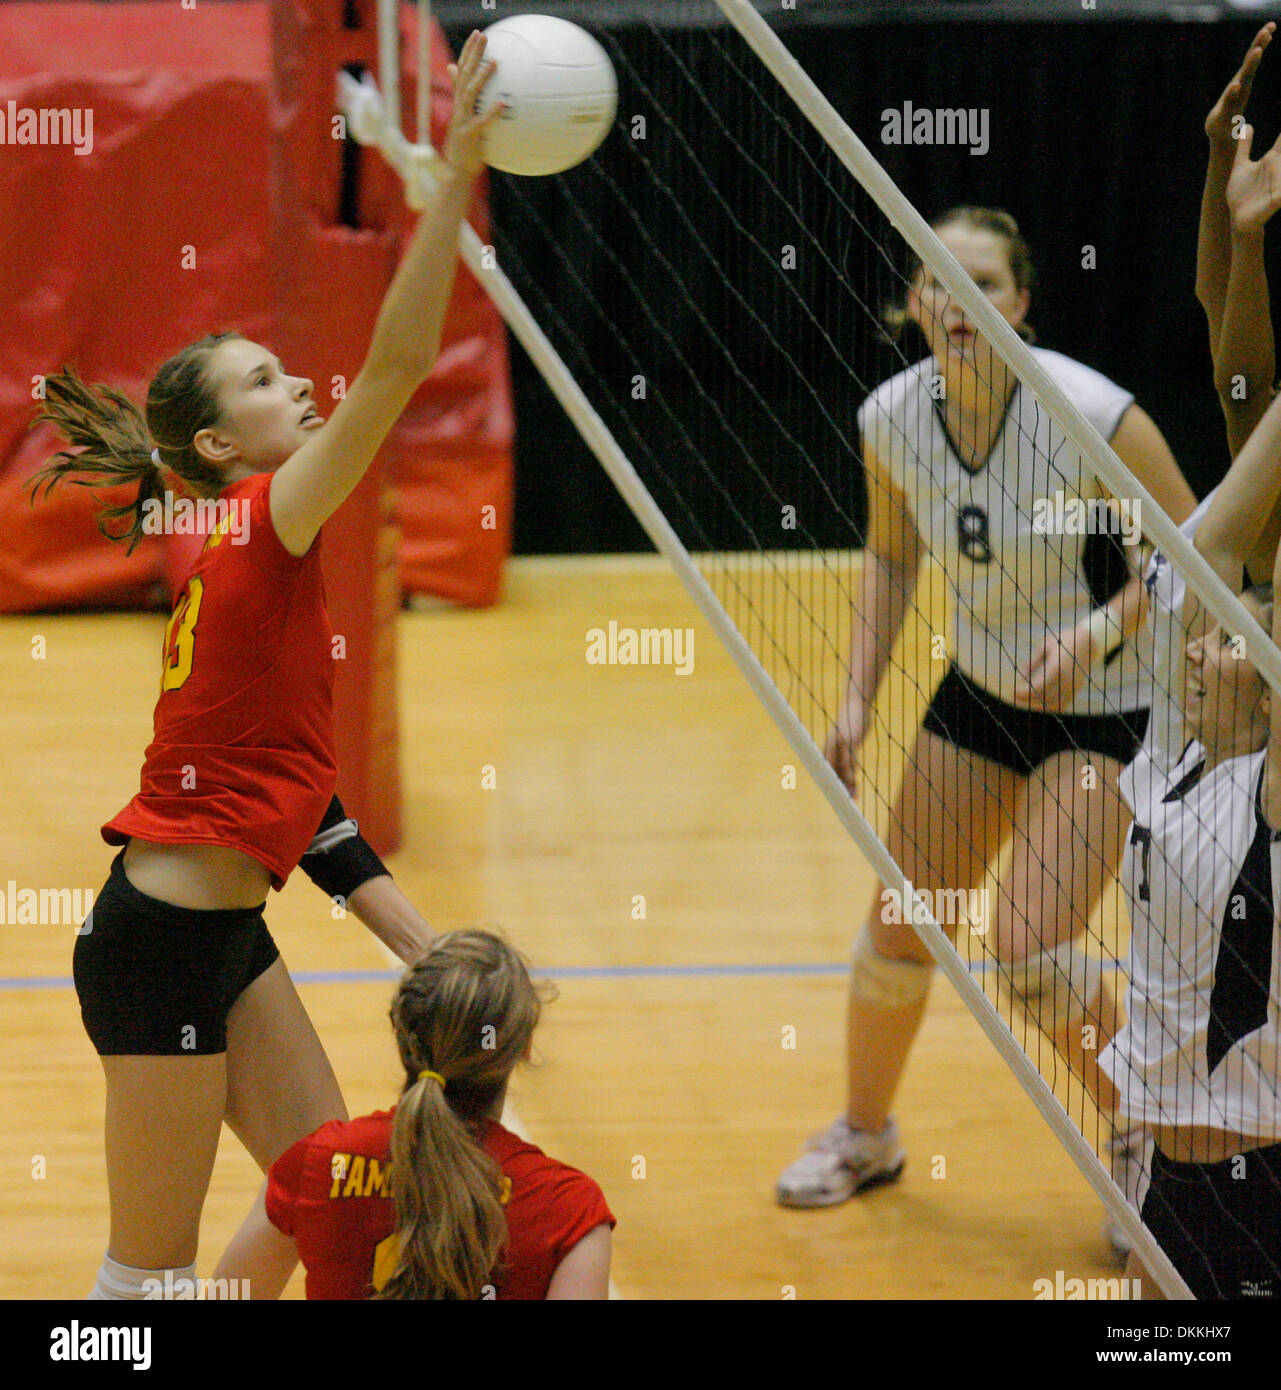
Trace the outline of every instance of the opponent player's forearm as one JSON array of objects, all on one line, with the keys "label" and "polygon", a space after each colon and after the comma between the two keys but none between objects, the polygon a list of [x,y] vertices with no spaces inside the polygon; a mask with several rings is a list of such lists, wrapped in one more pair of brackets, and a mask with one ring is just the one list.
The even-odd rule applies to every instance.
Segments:
[{"label": "opponent player's forearm", "polygon": [[375,324],[369,350],[362,372],[408,373],[425,379],[436,360],[457,263],[457,241],[460,224],[470,202],[475,179],[442,164],[436,174],[437,182],[387,292]]},{"label": "opponent player's forearm", "polygon": [[348,901],[348,907],[368,929],[404,963],[409,964],[419,959],[435,939],[435,934],[421,915],[388,874],[370,879],[353,892]]},{"label": "opponent player's forearm", "polygon": [[[1272,829],[1281,828],[1281,701],[1276,692],[1272,692],[1270,702],[1270,727],[1268,749],[1265,761],[1265,782],[1263,790],[1265,818]],[[1272,635],[1273,642],[1281,646],[1281,603],[1273,603]],[[1281,580],[1281,552],[1278,553],[1272,578],[1274,589]]]},{"label": "opponent player's forearm", "polygon": [[886,563],[873,552],[865,551],[861,601],[854,615],[851,648],[850,677],[846,699],[860,699],[868,703],[873,700],[888,663],[913,595],[917,574],[916,568]]},{"label": "opponent player's forearm", "polygon": [[1273,564],[1281,542],[1281,498],[1278,499],[1253,549],[1244,564],[1251,584],[1263,584],[1271,582]]},{"label": "opponent player's forearm", "polygon": [[1195,548],[1235,592],[1240,590],[1242,568],[1252,556],[1281,497],[1281,395],[1272,402],[1219,487],[1196,533]]},{"label": "opponent player's forearm", "polygon": [[1119,633],[1118,640],[1131,640],[1142,627],[1146,616],[1148,593],[1141,575],[1134,574],[1100,611],[1106,612],[1109,628]]},{"label": "opponent player's forearm", "polygon": [[1215,362],[1215,384],[1225,416],[1232,458],[1236,457],[1263,416],[1270,401],[1275,378],[1276,364],[1262,230],[1233,234],[1230,269],[1224,305],[1219,346]]},{"label": "opponent player's forearm", "polygon": [[1217,142],[1212,142],[1201,204],[1197,252],[1196,295],[1207,316],[1211,351],[1217,370],[1217,354],[1220,342],[1230,264],[1231,221],[1226,200],[1227,183],[1233,164],[1232,148],[1223,149]]}]

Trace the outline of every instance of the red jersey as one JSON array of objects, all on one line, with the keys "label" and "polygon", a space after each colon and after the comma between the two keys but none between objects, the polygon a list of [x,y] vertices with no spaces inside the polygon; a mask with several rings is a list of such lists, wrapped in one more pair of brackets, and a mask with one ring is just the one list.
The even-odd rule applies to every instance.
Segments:
[{"label": "red jersey", "polygon": [[[348,1121],[331,1121],[287,1150],[272,1167],[267,1180],[266,1211],[274,1226],[295,1239],[306,1274],[307,1299],[363,1300],[386,1283],[398,1259],[398,1241],[394,1233],[394,1206],[389,1183],[393,1110]],[[496,1123],[489,1120],[481,1146],[502,1168],[508,1235],[494,1295],[499,1300],[544,1300],[555,1269],[568,1252],[597,1225],[616,1223],[597,1184],[585,1174],[551,1158]]]},{"label": "red jersey", "polygon": [[221,845],[239,850],[265,865],[278,891],[310,843],[335,791],[337,776],[332,709],[334,670],[331,629],[324,598],[319,535],[305,556],[293,557],[278,539],[269,512],[270,474],[259,474],[228,485],[219,496],[234,508],[208,537],[177,600],[165,632],[160,695],[155,709],[153,740],[146,750],[139,794],[100,831],[108,844],[123,844],[131,837],[161,843]]}]

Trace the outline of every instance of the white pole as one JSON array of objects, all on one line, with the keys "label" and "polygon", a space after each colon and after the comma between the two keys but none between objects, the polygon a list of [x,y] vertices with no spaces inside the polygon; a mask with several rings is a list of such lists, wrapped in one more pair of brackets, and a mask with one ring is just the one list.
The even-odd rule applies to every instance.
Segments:
[{"label": "white pole", "polygon": [[387,116],[392,126],[399,131],[401,127],[399,14],[400,0],[378,0],[377,18],[379,77],[378,84]]},{"label": "white pole", "polygon": [[417,112],[415,140],[420,147],[430,146],[431,140],[430,118],[431,108],[431,79],[432,73],[431,50],[432,9],[431,0],[418,0]]}]

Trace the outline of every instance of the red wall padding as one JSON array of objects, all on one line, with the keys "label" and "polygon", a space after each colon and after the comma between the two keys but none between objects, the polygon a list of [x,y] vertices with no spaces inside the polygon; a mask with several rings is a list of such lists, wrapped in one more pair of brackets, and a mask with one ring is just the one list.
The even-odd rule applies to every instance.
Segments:
[{"label": "red wall padding", "polygon": [[[184,576],[190,548],[180,541],[145,541],[130,558],[100,538],[92,520],[96,502],[126,496],[65,487],[29,510],[22,485],[57,446],[49,429],[27,430],[34,411],[33,378],[73,361],[88,380],[110,381],[141,401],[154,367],[186,342],[228,326],[275,346],[277,335],[306,354],[286,356],[287,367],[313,376],[323,409],[335,361],[350,373],[367,343],[325,340],[325,334],[373,317],[410,225],[398,181],[372,152],[362,152],[361,233],[335,228],[324,235],[345,247],[342,278],[314,286],[316,316],[300,333],[273,318],[278,282],[269,109],[271,15],[268,3],[60,5],[0,4],[0,106],[91,108],[93,151],[83,157],[67,146],[0,145],[0,323],[0,612],[65,607],[163,605]],[[512,414],[504,332],[499,317],[480,288],[461,267],[437,369],[405,414],[381,455],[396,489],[402,587],[477,606],[495,601],[510,540]],[[336,217],[340,142],[315,146],[305,172],[312,222],[332,224]],[[434,59],[433,126],[438,138],[448,114],[447,56],[438,34]],[[316,89],[308,118],[326,126],[334,100]],[[496,508],[496,528],[481,522],[487,505]],[[406,109],[412,111],[413,83],[405,74]],[[323,310],[338,295],[345,301],[337,314]],[[484,235],[483,197],[473,218]]]}]

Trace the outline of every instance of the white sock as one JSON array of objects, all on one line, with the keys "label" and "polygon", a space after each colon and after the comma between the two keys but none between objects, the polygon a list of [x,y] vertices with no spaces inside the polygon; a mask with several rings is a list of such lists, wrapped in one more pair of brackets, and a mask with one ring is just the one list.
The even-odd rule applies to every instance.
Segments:
[{"label": "white sock", "polygon": [[89,1301],[139,1301],[151,1299],[194,1299],[196,1290],[194,1262],[182,1268],[166,1269],[138,1269],[120,1264],[105,1254],[94,1288],[87,1297]]}]

